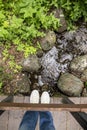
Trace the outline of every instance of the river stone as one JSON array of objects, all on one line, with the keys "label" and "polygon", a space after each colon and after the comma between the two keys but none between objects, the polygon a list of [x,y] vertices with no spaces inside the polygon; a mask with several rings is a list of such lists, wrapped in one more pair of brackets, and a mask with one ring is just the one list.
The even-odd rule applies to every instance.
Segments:
[{"label": "river stone", "polygon": [[48,51],[49,50],[55,45],[56,41],[56,35],[53,31],[49,31],[47,32],[45,37],[41,38],[40,43],[41,46],[44,51]]},{"label": "river stone", "polygon": [[64,14],[62,9],[55,9],[53,12],[55,17],[60,19],[61,28],[60,26],[58,29],[59,30],[55,30],[60,33],[66,30],[67,30],[67,25]]},{"label": "river stone", "polygon": [[85,82],[87,81],[87,69],[85,69],[81,75],[81,80]]},{"label": "river stone", "polygon": [[62,48],[62,51],[65,51],[69,53],[71,52],[73,55],[73,57],[76,57],[77,55],[81,55],[85,54],[83,55],[87,54],[87,30],[86,26],[83,25],[81,26],[76,30],[72,31],[66,31],[60,34],[61,35],[57,34],[57,40],[56,44],[59,49],[61,50]]},{"label": "river stone", "polygon": [[58,85],[57,83],[59,89],[65,94],[69,96],[80,96],[81,93],[83,89],[84,85],[82,81],[80,79],[73,75],[69,73],[64,73],[66,74],[62,74],[59,79],[58,81]]},{"label": "river stone", "polygon": [[23,60],[25,61],[22,62],[22,70],[28,72],[37,72],[40,68],[41,67],[38,57],[35,55],[31,55],[27,58]]},{"label": "river stone", "polygon": [[85,87],[82,94],[83,97],[87,97],[87,89]]},{"label": "river stone", "polygon": [[19,75],[18,74],[16,78],[11,81],[11,85],[13,89],[13,92],[16,93],[18,92],[23,94],[28,93],[26,94],[30,93],[30,81],[27,75],[28,74],[23,73]]},{"label": "river stone", "polygon": [[70,67],[71,70],[75,72],[82,73],[84,70],[85,69],[87,68],[87,55],[82,55],[84,56],[78,56],[74,58],[71,62]]}]

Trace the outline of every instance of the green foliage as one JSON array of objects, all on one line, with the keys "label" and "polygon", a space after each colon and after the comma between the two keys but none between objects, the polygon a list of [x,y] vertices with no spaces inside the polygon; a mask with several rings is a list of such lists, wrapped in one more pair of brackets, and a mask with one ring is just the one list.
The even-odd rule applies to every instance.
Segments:
[{"label": "green foliage", "polygon": [[16,65],[15,60],[16,59],[11,59],[11,57],[8,50],[9,50],[10,46],[9,48],[8,45],[11,46],[15,45],[16,49],[16,51],[21,51],[23,52],[25,57],[27,57],[29,54],[36,53],[37,49],[36,44],[34,41],[34,39],[36,39],[45,35],[44,32],[45,30],[50,29],[55,29],[59,27],[60,26],[59,19],[55,18],[50,12],[50,9],[53,7],[57,7],[57,0],[53,1],[41,0],[18,0],[5,0],[7,1],[0,0],[0,44],[2,44],[4,45],[3,56],[3,60],[9,59],[10,60],[9,63],[8,62],[10,68],[14,70],[14,67],[19,68],[21,68]]},{"label": "green foliage", "polygon": [[12,1],[6,1],[4,2],[1,0],[1,4],[0,19],[1,19],[0,22],[1,25],[0,30],[0,37],[1,39],[6,41],[8,40],[13,41],[14,39],[19,37],[20,41],[25,41],[29,44],[32,43],[32,39],[41,36],[43,36],[44,33],[41,31],[42,29],[57,28],[59,25],[59,20],[55,18],[50,12],[48,16],[49,9],[50,11],[51,6],[58,6],[56,5],[57,0],[54,1],[56,2],[49,2],[45,0],[29,0],[23,1],[25,0],[17,1],[18,0]]},{"label": "green foliage", "polygon": [[[16,49],[16,51],[21,51],[23,52],[25,57],[29,55],[29,54],[36,53],[37,50],[35,41],[37,41],[33,39],[38,39],[38,37],[43,37],[44,35],[44,31],[48,29],[55,30],[60,26],[60,20],[54,17],[55,16],[51,13],[52,9],[57,8],[61,8],[64,10],[65,16],[68,22],[68,29],[74,28],[75,30],[75,26],[73,26],[73,23],[79,20],[79,18],[83,17],[86,22],[87,20],[87,0],[49,0],[51,1],[43,0],[5,0],[7,1],[0,0],[0,44],[3,44],[4,46],[3,57],[4,55],[4,60],[10,57],[9,50],[8,52],[9,46],[15,45]],[[15,66],[15,59],[9,59],[11,60],[9,64],[10,67]]]},{"label": "green foliage", "polygon": [[1,65],[0,70],[0,93],[4,92],[3,91],[3,86],[12,79],[12,78],[11,74],[7,74],[4,70],[4,69]]},{"label": "green foliage", "polygon": [[[55,28],[59,26],[59,20],[57,19],[51,14],[48,15],[51,6],[56,6],[55,3],[44,0],[25,0],[27,1],[21,0],[5,0],[7,1],[0,0],[0,44],[4,45],[4,48],[2,53],[3,55],[3,59],[4,61],[8,60],[8,64],[9,68],[15,72],[19,71],[21,68],[21,66],[16,63],[15,56],[9,53],[9,50],[11,46],[15,45],[16,49],[16,51],[21,51],[23,52],[25,57],[27,57],[29,54],[36,53],[38,47],[35,47],[34,42],[33,42],[35,38],[44,36],[44,32],[41,30],[45,30],[51,28]],[[0,87],[2,86],[2,82],[0,82]]]},{"label": "green foliage", "polygon": [[20,1],[16,0],[13,1],[9,0],[4,1],[0,0],[0,37],[0,41],[4,40],[5,42],[8,41],[12,42],[15,40],[13,39],[19,38],[20,42],[19,44],[24,41],[28,44],[31,45],[29,44],[33,43],[33,39],[44,35],[43,31],[41,30],[54,29],[55,29],[59,27],[60,26],[59,21],[59,19],[56,19],[53,14],[52,16],[51,9],[54,8],[59,8],[57,7],[63,8],[66,18],[70,24],[76,21],[80,18],[83,17],[87,22],[87,0],[59,0],[61,1],[55,0],[49,0],[51,1],[43,0],[18,0]]},{"label": "green foliage", "polygon": [[87,88],[87,82],[86,80],[85,84],[86,90]]},{"label": "green foliage", "polygon": [[0,69],[0,91],[1,91],[3,84],[3,77],[2,76],[3,72],[3,68],[1,66]]},{"label": "green foliage", "polygon": [[[60,20],[54,17],[55,16],[51,13],[53,9],[58,8],[62,8],[64,12],[68,25],[68,29],[75,29],[74,23],[80,19],[81,18],[83,18],[87,23],[87,0],[4,0],[0,0],[0,46],[3,46],[3,50],[2,55],[3,55],[3,59],[7,64],[10,67],[7,69],[15,73],[19,71],[21,68],[21,67],[17,62],[16,56],[10,52],[11,47],[15,47],[15,51],[20,52],[21,52],[23,56],[27,57],[29,54],[36,53],[36,51],[40,48],[41,48],[39,43],[38,42],[38,37],[42,37],[45,35],[44,32],[45,31],[49,29],[52,30],[56,30],[60,25]],[[3,69],[3,67],[0,67],[0,91],[2,90],[4,83],[10,79],[9,74],[6,74]],[[86,85],[87,87],[87,82]]]},{"label": "green foliage", "polygon": [[79,20],[79,18],[83,18],[86,22],[87,20],[87,0],[60,0],[59,5],[59,6],[63,8],[65,13],[66,18],[68,21],[68,22],[70,25],[71,27],[71,23],[72,25],[74,21],[75,22]]}]

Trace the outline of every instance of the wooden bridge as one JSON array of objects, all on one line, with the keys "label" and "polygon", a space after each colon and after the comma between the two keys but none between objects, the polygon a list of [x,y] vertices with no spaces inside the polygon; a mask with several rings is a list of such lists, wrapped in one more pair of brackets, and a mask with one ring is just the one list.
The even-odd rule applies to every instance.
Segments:
[{"label": "wooden bridge", "polygon": [[[25,111],[26,110],[44,110],[50,110],[52,113],[54,121],[54,123],[56,130],[87,130],[82,127],[87,124],[87,97],[83,97],[79,98],[75,97],[76,98],[69,98],[71,102],[72,101],[77,105],[71,104],[63,104],[62,99],[63,98],[51,98],[51,104],[47,104],[42,105],[40,104],[32,105],[34,104],[29,104],[29,97],[23,97],[15,96],[14,99],[14,103],[3,103],[5,102],[0,103],[0,115],[1,113],[0,120],[0,130],[18,130],[18,128],[22,118]],[[80,123],[80,125],[76,119],[75,120],[75,115],[79,113],[81,114],[83,113],[80,118],[81,118]],[[7,97],[4,96],[0,96],[0,101],[1,101]],[[39,120],[36,129],[37,130],[39,130]],[[82,122],[83,124],[83,125],[81,124]],[[6,110],[5,112],[3,111]],[[23,107],[20,107],[21,106]]]}]

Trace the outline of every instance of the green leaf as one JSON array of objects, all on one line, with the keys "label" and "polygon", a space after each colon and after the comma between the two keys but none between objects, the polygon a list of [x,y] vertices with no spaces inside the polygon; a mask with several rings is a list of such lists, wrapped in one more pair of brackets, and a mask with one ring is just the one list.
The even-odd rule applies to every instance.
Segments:
[{"label": "green leaf", "polygon": [[11,18],[10,25],[11,27],[16,29],[22,26],[23,20],[24,19],[18,18],[14,15],[13,14],[12,20]]},{"label": "green leaf", "polygon": [[0,12],[0,20],[4,20],[5,18],[5,16],[1,10]]},{"label": "green leaf", "polygon": [[9,36],[9,32],[5,29],[2,27],[0,27],[0,37],[3,38],[8,38]]}]

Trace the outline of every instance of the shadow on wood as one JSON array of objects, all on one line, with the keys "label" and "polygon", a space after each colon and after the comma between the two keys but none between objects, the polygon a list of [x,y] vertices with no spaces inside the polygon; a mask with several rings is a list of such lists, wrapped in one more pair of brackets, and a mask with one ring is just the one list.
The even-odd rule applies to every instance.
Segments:
[{"label": "shadow on wood", "polygon": [[[81,125],[83,129],[86,130],[87,130],[87,114],[84,112],[70,112],[72,115],[80,125],[80,127]],[[68,104],[75,104],[73,102],[66,97],[67,98],[63,98],[62,101],[63,103]],[[73,109],[73,108],[72,107],[72,109]]]},{"label": "shadow on wood", "polygon": [[[1,101],[2,102],[13,102],[13,95],[9,95],[8,97]],[[0,110],[0,115],[4,114],[2,113],[6,111],[4,110]]]}]

